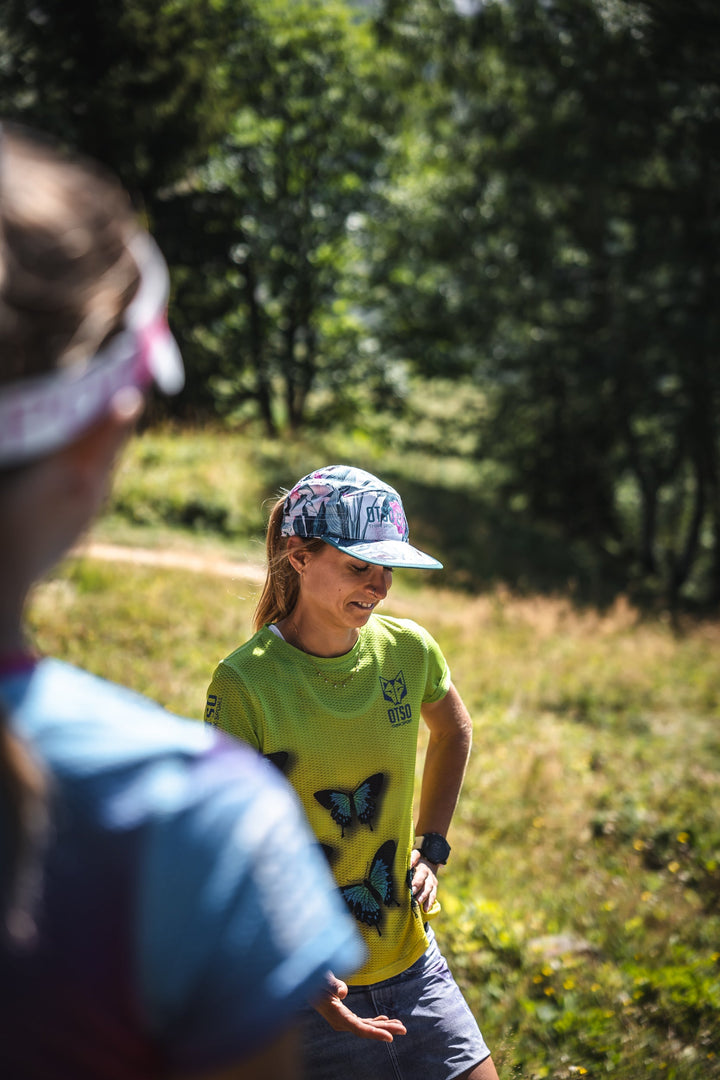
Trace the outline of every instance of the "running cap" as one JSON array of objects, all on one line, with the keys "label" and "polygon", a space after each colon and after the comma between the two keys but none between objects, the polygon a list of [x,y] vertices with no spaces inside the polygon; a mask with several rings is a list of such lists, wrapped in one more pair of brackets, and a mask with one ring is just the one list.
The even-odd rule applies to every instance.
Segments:
[{"label": "running cap", "polygon": [[397,491],[366,471],[348,466],[332,465],[307,475],[292,488],[284,502],[281,535],[321,539],[337,549],[362,561],[382,566],[433,569],[442,569],[442,563],[410,545],[408,527],[401,499]]},{"label": "running cap", "polygon": [[180,352],[168,326],[166,312],[169,290],[169,279],[166,264],[155,243],[147,233],[138,231],[127,246],[140,271],[140,283],[135,296],[125,311],[120,331],[84,365],[76,365],[0,387],[0,466],[21,464],[67,445],[104,413],[117,392],[127,386],[145,391],[153,381],[164,393],[177,393],[185,382]]}]

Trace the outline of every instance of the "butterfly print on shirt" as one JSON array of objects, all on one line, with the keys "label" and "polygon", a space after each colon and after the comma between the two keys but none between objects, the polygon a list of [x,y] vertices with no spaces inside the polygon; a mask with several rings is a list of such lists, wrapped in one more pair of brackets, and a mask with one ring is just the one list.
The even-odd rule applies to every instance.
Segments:
[{"label": "butterfly print on shirt", "polygon": [[368,875],[361,881],[340,887],[340,893],[357,920],[376,930],[381,937],[380,925],[383,915],[383,906],[401,906],[395,897],[392,870],[397,845],[395,841],[387,840],[377,851],[371,863]]},{"label": "butterfly print on shirt", "polygon": [[341,836],[344,837],[344,829],[351,825],[354,816],[360,824],[367,824],[372,832],[372,823],[377,810],[377,800],[384,786],[385,774],[380,772],[370,776],[350,792],[344,790],[329,788],[315,792],[314,797],[322,807],[330,811],[332,819],[341,826]]},{"label": "butterfly print on shirt", "polygon": [[318,842],[318,846],[322,852],[328,863],[331,867],[336,861],[340,851],[332,845],[322,842]]},{"label": "butterfly print on shirt", "polygon": [[291,754],[287,751],[280,750],[263,755],[265,759],[275,766],[282,774],[287,775],[292,765]]}]

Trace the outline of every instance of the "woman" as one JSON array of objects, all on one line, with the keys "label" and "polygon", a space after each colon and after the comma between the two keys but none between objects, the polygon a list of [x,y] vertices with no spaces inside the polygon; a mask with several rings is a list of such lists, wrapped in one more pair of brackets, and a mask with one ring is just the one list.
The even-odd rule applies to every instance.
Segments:
[{"label": "woman", "polygon": [[[1,1077],[88,1080],[176,1077],[258,1080],[297,1077],[295,1050],[284,1034],[300,1005],[320,991],[327,967],[337,963],[351,971],[362,958],[361,946],[289,787],[256,756],[196,724],[176,719],[145,699],[56,660],[37,658],[29,648],[23,615],[29,591],[87,527],[107,491],[112,466],[136,419],[152,379],[171,391],[182,384],[182,366],[165,320],[168,281],[165,265],[150,237],[139,228],[122,188],[88,164],[70,161],[25,133],[7,129],[0,134],[0,995],[2,1000]],[[285,876],[308,869],[308,907],[298,914],[284,886]]]},{"label": "woman", "polygon": [[[333,465],[304,477],[272,510],[267,533],[267,579],[255,616],[256,634],[218,665],[209,688],[205,720],[252,744],[283,770],[294,786],[365,941],[369,958],[348,985],[331,976],[324,1000],[304,1017],[305,1064],[314,1080],[406,1078],[489,1080],[498,1077],[489,1051],[436,946],[428,921],[437,913],[438,870],[451,852],[446,840],[470,750],[472,724],[436,643],[420,625],[375,613],[391,587],[393,567],[438,568],[441,563],[410,545],[403,507],[397,492],[364,470]],[[430,730],[417,822],[413,831],[413,786],[420,715]],[[372,1041],[359,1053],[353,1035],[367,1035]]]}]

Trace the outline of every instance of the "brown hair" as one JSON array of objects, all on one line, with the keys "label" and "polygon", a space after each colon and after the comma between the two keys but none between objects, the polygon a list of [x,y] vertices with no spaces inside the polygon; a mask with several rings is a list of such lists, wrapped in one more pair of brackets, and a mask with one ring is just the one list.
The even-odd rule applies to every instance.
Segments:
[{"label": "brown hair", "polygon": [[126,244],[138,227],[128,198],[121,186],[92,163],[68,158],[45,142],[16,128],[4,126],[0,132],[0,383],[6,383],[85,361],[117,327],[121,315],[138,287],[139,273]]},{"label": "brown hair", "polygon": [[[94,163],[71,159],[36,135],[4,124],[0,128],[0,385],[85,362],[118,327],[122,314],[137,290],[140,273],[126,245],[138,228],[128,197],[117,181],[101,172]],[[37,891],[47,799],[47,781],[25,744],[11,731],[5,707],[0,703],[0,804],[3,820],[3,837],[9,857],[0,881],[0,911],[12,936],[23,938],[32,924],[32,893]],[[23,469],[0,469],[0,496],[22,477]]]},{"label": "brown hair", "polygon": [[[270,514],[266,537],[266,550],[267,572],[263,590],[254,614],[253,624],[256,631],[262,628],[266,624],[280,621],[291,613],[297,602],[299,591],[299,575],[288,559],[287,538],[282,536],[281,529],[285,495],[275,503]],[[325,542],[320,539],[312,538],[305,541],[302,547],[311,552],[320,550]]]}]

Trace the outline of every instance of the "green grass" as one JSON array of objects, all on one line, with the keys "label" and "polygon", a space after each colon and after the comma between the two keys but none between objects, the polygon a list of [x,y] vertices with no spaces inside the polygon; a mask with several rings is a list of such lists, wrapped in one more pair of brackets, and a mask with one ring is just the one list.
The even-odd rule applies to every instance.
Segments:
[{"label": "green grass", "polygon": [[[512,591],[497,585],[462,592],[452,574],[428,575],[399,572],[385,610],[418,619],[438,637],[475,722],[474,750],[452,835],[453,854],[442,883],[444,913],[436,922],[438,937],[490,1043],[502,1077],[720,1080],[720,624],[689,624],[680,635],[661,619],[642,619],[623,599],[602,611],[576,605],[562,595]],[[30,622],[39,648],[132,686],[184,714],[199,718],[214,664],[249,633],[259,586],[237,579],[74,558],[35,591]],[[220,434],[159,432],[136,441],[118,479],[115,499],[96,533],[104,538],[261,558],[264,500],[320,462],[351,460],[388,476],[379,448],[352,435],[342,444],[272,444]],[[450,514],[453,494],[416,460],[395,462],[393,472],[404,495],[403,468],[414,493],[432,489]],[[420,524],[411,510],[413,538],[430,543],[438,522],[430,512]]]},{"label": "green grass", "polygon": [[[718,725],[720,628],[707,625],[678,638],[662,622],[639,622],[623,604],[608,614],[579,613],[562,600],[519,598],[498,593],[473,598],[423,585],[409,572],[396,583],[386,610],[420,619],[439,638],[475,720],[475,747],[453,833],[453,857],[443,880],[445,914],[437,922],[437,932],[505,1076],[539,1077],[720,1077],[720,731]],[[185,714],[199,718],[214,663],[248,634],[258,586],[216,577],[74,559],[35,592],[31,624],[39,647],[130,685]]]}]

